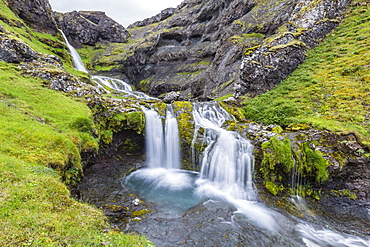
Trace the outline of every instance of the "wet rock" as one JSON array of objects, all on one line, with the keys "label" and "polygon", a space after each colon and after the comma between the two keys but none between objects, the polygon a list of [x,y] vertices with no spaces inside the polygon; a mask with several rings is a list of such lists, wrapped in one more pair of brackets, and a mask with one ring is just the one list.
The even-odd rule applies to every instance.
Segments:
[{"label": "wet rock", "polygon": [[170,103],[179,99],[180,95],[180,93],[178,92],[171,92],[167,94],[166,94],[163,100],[163,102],[168,103]]},{"label": "wet rock", "polygon": [[115,43],[125,43],[130,35],[124,27],[112,19],[106,16],[104,12],[96,11],[72,11],[74,12],[63,13],[53,13],[55,19],[58,24],[59,28],[61,28],[71,44],[76,48],[80,48],[82,44],[93,45],[99,42],[107,41]]}]

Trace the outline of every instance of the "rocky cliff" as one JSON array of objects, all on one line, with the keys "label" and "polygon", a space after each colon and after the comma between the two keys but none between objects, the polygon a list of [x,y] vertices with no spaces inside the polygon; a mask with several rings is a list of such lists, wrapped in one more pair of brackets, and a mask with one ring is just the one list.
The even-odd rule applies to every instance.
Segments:
[{"label": "rocky cliff", "polygon": [[[131,35],[130,43],[121,47],[121,54],[112,54],[103,51],[90,62],[97,65],[114,66],[123,73],[125,78],[140,89],[156,96],[173,91],[182,91],[180,98],[196,98],[205,99],[233,93],[237,96],[244,94],[256,95],[269,90],[294,70],[304,59],[306,50],[315,46],[334,28],[341,19],[342,13],[351,0],[328,1],[330,0],[314,1],[272,0],[268,1],[248,0],[218,1],[214,0],[186,0],[175,9],[168,9],[153,17],[134,24],[128,28]],[[112,47],[104,47],[107,52]],[[111,62],[107,61],[107,57],[111,57]]]},{"label": "rocky cliff", "polygon": [[57,30],[54,19],[52,17],[52,9],[50,4],[48,0],[38,0],[32,1],[28,0],[24,1],[12,0],[7,0],[5,1],[8,6],[17,16],[25,21],[29,25],[33,28],[41,32],[46,32],[55,35]]},{"label": "rocky cliff", "polygon": [[125,28],[121,25],[112,19],[107,16],[104,12],[96,11],[72,11],[74,12],[63,13],[65,14],[57,13],[53,14],[59,28],[63,30],[69,41],[75,48],[80,48],[82,44],[90,45],[94,45],[98,42],[102,42],[106,41],[114,43],[125,43],[129,37],[129,34]]}]

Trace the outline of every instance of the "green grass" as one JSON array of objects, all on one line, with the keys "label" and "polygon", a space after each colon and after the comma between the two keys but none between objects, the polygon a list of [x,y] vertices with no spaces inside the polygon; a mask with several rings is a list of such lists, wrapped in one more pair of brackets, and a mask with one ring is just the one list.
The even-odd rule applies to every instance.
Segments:
[{"label": "green grass", "polygon": [[101,242],[106,242],[111,246],[152,246],[145,238],[137,236],[121,234],[113,231],[104,232],[103,230],[109,227],[106,223],[103,213],[88,205],[76,201],[70,198],[68,190],[64,184],[60,182],[59,177],[54,170],[43,166],[27,163],[20,159],[14,158],[6,155],[0,154],[0,222],[2,227],[0,229],[0,246],[101,246]]},{"label": "green grass", "polygon": [[[81,178],[82,170],[81,152],[96,152],[98,148],[97,128],[92,119],[92,112],[86,105],[83,99],[74,99],[63,93],[48,89],[45,81],[38,78],[24,76],[16,64],[8,64],[0,61],[0,226],[0,246],[102,246],[103,242],[109,246],[153,246],[144,237],[128,235],[110,230],[107,219],[101,211],[89,205],[77,201],[71,198],[67,185],[73,185]],[[66,71],[86,80],[87,75],[73,69],[68,51],[60,35],[54,36],[48,34],[38,33],[26,26],[24,22],[13,14],[2,0],[0,3],[0,24],[5,29],[7,37],[25,43],[38,52],[60,56],[63,60]]]},{"label": "green grass", "polygon": [[2,226],[0,230],[0,246],[100,246],[101,242],[111,242],[110,246],[151,246],[149,242],[141,237],[112,232],[106,234],[103,230],[108,227],[104,214],[90,206],[71,199],[66,185],[61,182],[62,178],[68,183],[73,183],[81,171],[81,151],[96,150],[98,146],[97,141],[93,137],[95,126],[93,122],[90,109],[83,103],[70,98],[61,93],[45,88],[41,79],[23,77],[15,65],[0,62],[0,172],[0,221]]},{"label": "green grass", "polygon": [[[309,52],[306,61],[297,68],[291,75],[272,90],[253,99],[245,99],[244,104],[245,116],[255,121],[267,124],[279,124],[283,126],[299,123],[308,123],[315,127],[339,132],[354,133],[360,138],[363,144],[370,145],[369,119],[370,89],[370,12],[368,6],[356,6],[352,5],[344,20],[327,38],[321,45]],[[367,2],[362,0],[357,2]]]},{"label": "green grass", "polygon": [[2,115],[0,122],[0,140],[2,144],[0,148],[0,153],[10,154],[31,163],[35,162],[46,165],[51,164],[59,170],[64,170],[64,168],[72,163],[81,169],[81,160],[79,151],[97,150],[98,146],[97,140],[92,137],[94,127],[90,110],[84,103],[78,102],[57,92],[44,87],[42,80],[33,78],[26,78],[22,76],[15,66],[0,62],[0,107]]}]

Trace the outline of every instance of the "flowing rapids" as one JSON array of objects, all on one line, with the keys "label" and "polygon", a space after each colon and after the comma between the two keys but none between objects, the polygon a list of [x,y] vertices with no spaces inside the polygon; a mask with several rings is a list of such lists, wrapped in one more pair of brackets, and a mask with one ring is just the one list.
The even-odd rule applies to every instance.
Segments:
[{"label": "flowing rapids", "polygon": [[[266,207],[260,200],[253,181],[253,145],[237,133],[225,130],[222,125],[233,118],[217,103],[194,103],[193,112],[195,128],[194,138],[192,142],[193,150],[192,160],[194,165],[200,165],[200,172],[181,170],[181,157],[177,119],[171,105],[167,106],[165,118],[152,109],[143,108],[146,119],[146,135],[147,167],[133,172],[123,180],[123,185],[144,199],[156,205],[156,220],[150,221],[139,230],[146,234],[159,246],[198,246],[201,240],[205,243],[200,246],[212,246],[216,245],[229,246],[241,245],[250,246],[268,246],[345,247],[363,247],[370,246],[370,240],[347,234],[335,232],[320,226],[328,223],[314,217],[315,224],[306,222],[288,215],[284,215],[275,210]],[[92,77],[105,92],[117,92],[140,99],[154,99],[141,92],[134,92],[130,85],[121,80],[100,76]],[[62,33],[69,49],[76,69],[88,73],[77,52]],[[303,198],[296,196],[290,200],[300,210],[310,213]],[[197,153],[194,144],[200,141],[204,147],[204,151]],[[182,214],[195,205],[194,213]],[[233,206],[233,212],[228,211],[229,205]],[[161,221],[159,217],[165,217],[167,221]],[[300,179],[298,174],[294,181]],[[206,229],[204,234],[202,228]]]},{"label": "flowing rapids", "polygon": [[[91,76],[91,79],[96,82],[98,87],[102,89],[106,93],[110,93],[111,91],[120,93],[125,95],[131,97],[138,99],[156,99],[145,94],[137,91],[133,91],[131,86],[127,83],[122,80],[114,78],[103,76],[93,75],[95,76]],[[81,57],[73,46],[69,43],[67,38],[64,33],[60,30],[61,33],[65,41],[71,56],[73,64],[75,69],[87,73],[89,73],[82,61]]]}]

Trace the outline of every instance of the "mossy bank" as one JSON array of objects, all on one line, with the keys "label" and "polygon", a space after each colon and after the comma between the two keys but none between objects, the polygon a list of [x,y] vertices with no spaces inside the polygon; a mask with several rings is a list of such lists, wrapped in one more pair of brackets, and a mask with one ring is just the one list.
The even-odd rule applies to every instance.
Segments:
[{"label": "mossy bank", "polygon": [[[64,93],[50,89],[52,82],[48,79],[53,76],[73,79],[75,83],[79,81],[89,82],[88,76],[73,69],[68,51],[60,35],[53,36],[49,34],[37,32],[10,10],[5,1],[0,1],[0,38],[1,42],[0,81],[0,161],[0,220],[1,224],[0,235],[0,246],[99,246],[103,243],[110,246],[152,246],[145,238],[132,235],[127,235],[111,230],[105,215],[94,207],[71,198],[68,186],[74,186],[82,176],[85,160],[81,156],[87,153],[96,154],[105,131],[110,128],[95,123],[92,112],[85,97],[76,98],[71,96],[77,95],[83,91],[74,90]],[[131,120],[140,121],[140,116],[125,118],[132,124]],[[21,66],[29,68],[27,73]],[[34,71],[29,67],[32,62]],[[43,63],[49,65],[43,67]]]}]

